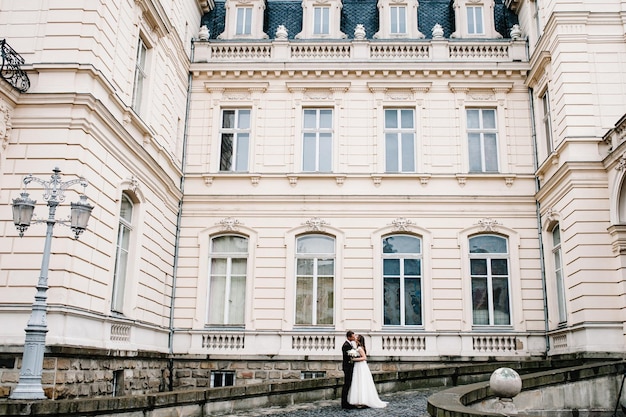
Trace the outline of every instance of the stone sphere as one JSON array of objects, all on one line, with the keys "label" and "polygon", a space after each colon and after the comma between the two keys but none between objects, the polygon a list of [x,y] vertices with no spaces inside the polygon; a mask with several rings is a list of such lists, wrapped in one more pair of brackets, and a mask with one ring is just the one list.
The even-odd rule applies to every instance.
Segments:
[{"label": "stone sphere", "polygon": [[503,368],[499,368],[493,372],[490,378],[490,388],[495,396],[501,398],[512,398],[521,392],[522,382],[520,375],[514,370],[510,368],[504,367]]}]

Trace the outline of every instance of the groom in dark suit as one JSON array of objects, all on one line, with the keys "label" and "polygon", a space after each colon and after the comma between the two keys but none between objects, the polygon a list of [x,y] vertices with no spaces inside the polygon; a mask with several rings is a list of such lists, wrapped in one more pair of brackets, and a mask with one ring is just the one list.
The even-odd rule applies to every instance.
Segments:
[{"label": "groom in dark suit", "polygon": [[344,374],[344,384],[342,388],[342,392],[341,407],[346,409],[357,408],[353,405],[349,404],[347,400],[349,391],[352,381],[354,365],[348,353],[349,350],[353,349],[353,345],[351,344],[355,339],[355,335],[353,331],[347,331],[346,336],[346,340],[342,346],[343,359],[342,363],[342,367]]}]

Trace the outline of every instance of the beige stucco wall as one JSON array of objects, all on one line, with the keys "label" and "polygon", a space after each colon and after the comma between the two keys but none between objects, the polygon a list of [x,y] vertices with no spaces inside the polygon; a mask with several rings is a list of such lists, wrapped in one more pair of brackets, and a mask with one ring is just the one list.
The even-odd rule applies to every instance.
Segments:
[{"label": "beige stucco wall", "polygon": [[[33,224],[21,240],[10,221],[10,201],[18,196],[23,176],[29,173],[47,180],[54,166],[60,166],[65,181],[83,175],[89,182],[86,193],[94,207],[88,230],[79,240],[72,240],[68,229],[60,225],[55,226],[50,265],[48,300],[48,344],[114,349],[167,351],[176,225],[180,187],[182,148],[191,32],[189,27],[200,19],[201,10],[197,2],[182,2],[178,8],[145,1],[104,2],[33,2],[3,1],[0,22],[6,40],[24,59],[31,86],[27,94],[20,95],[11,119],[12,131],[2,158],[3,185],[0,195],[4,203],[2,211],[4,237],[0,243],[0,301],[3,317],[2,341],[7,345],[21,345],[42,257],[44,227]],[[135,203],[135,219],[123,316],[111,313],[111,296],[121,195],[130,191]],[[148,105],[140,115],[131,109],[136,44],[140,35],[149,47]],[[29,187],[31,197],[38,200],[36,216],[43,219],[47,214],[42,188],[33,183]],[[77,193],[68,189],[66,202],[57,211],[57,219],[69,216],[69,202],[77,200]]]},{"label": "beige stucco wall", "polygon": [[[621,139],[612,147],[602,137],[624,115],[624,33],[620,1],[539,2],[540,32],[536,32],[531,0],[508,1],[518,11],[524,38],[515,41],[425,40],[409,47],[409,56],[394,56],[393,49],[378,41],[374,57],[369,41],[299,42],[295,53],[289,41],[256,41],[250,44],[194,41],[206,2],[180,0],[174,4],[144,0],[116,2],[2,1],[0,27],[11,46],[24,57],[32,88],[25,95],[2,89],[11,128],[1,153],[0,202],[0,305],[2,341],[13,348],[21,344],[40,263],[44,228],[34,224],[20,240],[11,222],[10,202],[18,196],[24,174],[46,178],[57,164],[68,179],[83,175],[90,181],[87,193],[95,207],[88,231],[76,242],[61,225],[55,229],[49,281],[49,343],[110,349],[168,351],[171,297],[176,284],[173,351],[178,354],[245,355],[335,355],[347,328],[366,333],[374,354],[385,357],[433,360],[445,355],[467,357],[539,355],[545,353],[547,327],[554,351],[624,351],[624,267],[619,240],[616,202],[624,172],[618,169]],[[380,238],[402,229],[424,239],[424,326],[417,329],[388,329],[382,325]],[[337,239],[334,324],[330,329],[297,329],[294,325],[294,240],[297,235],[311,231],[315,223]],[[466,239],[473,233],[490,232],[506,235],[510,244],[512,326],[495,329],[472,328]],[[244,329],[213,329],[206,326],[209,238],[226,231],[250,237]],[[334,109],[333,168],[327,175],[301,173],[301,108],[319,106]],[[384,173],[383,109],[389,107],[415,108],[417,163],[415,174]],[[498,109],[499,174],[469,174],[464,108],[475,106]],[[119,198],[124,190],[134,193],[137,210],[127,304],[121,317],[110,312]],[[249,107],[253,116],[249,173],[219,173],[220,108]],[[568,323],[558,327],[548,232],[557,221],[561,224],[567,285]],[[131,109],[135,50],[140,35],[149,49],[146,107],[137,114]],[[550,91],[554,152],[548,153],[541,128],[540,93]],[[547,326],[545,316],[539,228],[546,253]],[[46,216],[40,190],[31,186],[39,217]],[[179,208],[182,212],[178,252],[176,227]],[[192,80],[187,114],[187,80]],[[184,171],[184,197],[179,185]],[[68,202],[78,197],[69,191]]]}]

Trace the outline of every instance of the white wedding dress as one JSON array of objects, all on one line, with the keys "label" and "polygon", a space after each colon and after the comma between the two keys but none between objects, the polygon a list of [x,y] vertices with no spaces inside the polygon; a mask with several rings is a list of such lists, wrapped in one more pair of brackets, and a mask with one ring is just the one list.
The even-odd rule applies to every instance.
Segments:
[{"label": "white wedding dress", "polygon": [[[385,408],[388,403],[380,400],[371,372],[366,361],[359,361],[354,363],[353,377],[350,389],[348,395],[348,402],[353,405],[358,406],[366,406],[372,408]],[[361,349],[359,349],[360,354]]]}]

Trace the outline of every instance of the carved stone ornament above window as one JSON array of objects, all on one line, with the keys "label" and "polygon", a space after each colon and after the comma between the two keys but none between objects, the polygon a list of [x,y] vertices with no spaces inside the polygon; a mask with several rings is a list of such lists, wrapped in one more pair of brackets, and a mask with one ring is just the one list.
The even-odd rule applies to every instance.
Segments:
[{"label": "carved stone ornament above window", "polygon": [[329,224],[325,221],[317,217],[315,217],[306,221],[305,224],[307,227],[308,231],[315,232],[323,232],[325,227]]},{"label": "carved stone ornament above window", "polygon": [[410,230],[410,228],[413,224],[413,223],[410,219],[402,218],[398,218],[392,221],[393,229],[395,231],[401,231],[405,232]]},{"label": "carved stone ornament above window", "polygon": [[222,227],[222,231],[236,231],[239,229],[238,228],[241,224],[238,220],[231,217],[229,217],[222,219],[218,224]]},{"label": "carved stone ornament above window", "polygon": [[497,220],[489,218],[486,218],[479,220],[478,225],[486,232],[495,232],[497,231],[497,227],[501,225]]},{"label": "carved stone ornament above window", "polygon": [[165,11],[162,7],[160,1],[146,0],[135,0],[135,2],[139,7],[143,15],[143,19],[154,33],[159,37],[162,37],[171,32],[172,27]]}]

